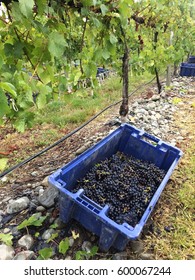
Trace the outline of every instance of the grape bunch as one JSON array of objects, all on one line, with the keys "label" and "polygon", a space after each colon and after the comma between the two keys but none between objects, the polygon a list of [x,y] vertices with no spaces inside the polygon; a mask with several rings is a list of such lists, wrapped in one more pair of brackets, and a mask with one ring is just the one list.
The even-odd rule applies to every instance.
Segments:
[{"label": "grape bunch", "polygon": [[119,152],[106,159],[94,165],[86,174],[82,179],[78,181],[76,186],[72,192],[77,192],[80,188],[84,189],[84,194],[102,207],[108,204],[110,208],[107,216],[119,224],[126,222],[134,227],[138,223],[146,209],[152,197],[156,191],[165,175],[165,171],[160,169],[153,164],[149,162],[137,159],[131,156],[126,156],[124,153]]}]

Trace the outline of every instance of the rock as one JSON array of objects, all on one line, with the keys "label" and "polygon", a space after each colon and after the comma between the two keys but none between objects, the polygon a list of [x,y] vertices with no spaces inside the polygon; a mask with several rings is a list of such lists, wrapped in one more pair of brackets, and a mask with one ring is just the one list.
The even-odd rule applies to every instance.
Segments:
[{"label": "rock", "polygon": [[119,118],[115,118],[107,122],[106,123],[105,125],[113,126],[118,125],[122,124],[121,123],[120,119]]},{"label": "rock", "polygon": [[90,252],[92,247],[92,243],[88,241],[84,241],[82,245],[82,250],[88,252],[89,253]]},{"label": "rock", "polygon": [[69,245],[71,248],[74,244],[74,240],[75,241],[73,237],[69,237]]},{"label": "rock", "polygon": [[154,120],[151,124],[152,127],[158,128],[158,123],[155,121]]},{"label": "rock", "polygon": [[146,108],[149,110],[154,110],[152,109],[156,108],[156,104],[153,102],[149,102],[151,103],[148,103]]},{"label": "rock", "polygon": [[143,108],[139,108],[141,109],[137,109],[137,113],[144,114],[144,115],[148,115],[148,111]]},{"label": "rock", "polygon": [[64,229],[66,225],[62,222],[62,221],[59,217],[54,220],[54,224],[58,225],[57,226],[57,229]]},{"label": "rock", "polygon": [[66,256],[65,260],[72,260],[71,256]]},{"label": "rock", "polygon": [[41,183],[44,187],[48,187],[49,186],[48,182],[48,178],[50,176],[45,177],[43,181]]},{"label": "rock", "polygon": [[153,129],[152,131],[155,136],[159,136],[160,134],[160,130],[158,129]]},{"label": "rock", "polygon": [[177,136],[177,140],[182,141],[184,138],[181,136]]},{"label": "rock", "polygon": [[9,200],[13,199],[9,196],[5,198],[1,201],[4,203],[8,202],[8,201],[12,202]]},{"label": "rock", "polygon": [[154,255],[150,253],[141,253],[139,256],[140,259],[145,260],[154,260]]},{"label": "rock", "polygon": [[117,253],[113,255],[112,259],[115,260],[126,260],[127,258],[127,252],[119,252],[121,253]]},{"label": "rock", "polygon": [[8,228],[4,228],[3,233],[6,234],[10,232],[10,229]]},{"label": "rock", "polygon": [[22,251],[16,254],[16,256],[12,259],[15,260],[28,260],[32,259],[35,255],[36,254],[32,251],[26,250],[27,251]]},{"label": "rock", "polygon": [[47,229],[42,235],[42,239],[45,240],[49,240],[47,239],[51,238],[52,234],[56,231],[53,229]]},{"label": "rock", "polygon": [[161,119],[162,117],[163,116],[159,113],[155,113],[157,114],[155,116],[157,120]]},{"label": "rock", "polygon": [[33,171],[31,174],[31,176],[36,177],[40,174],[36,171]]},{"label": "rock", "polygon": [[162,98],[166,98],[166,96],[167,96],[165,91],[162,91],[160,94],[160,95]]},{"label": "rock", "polygon": [[34,242],[34,240],[32,236],[28,234],[26,235],[25,235],[18,240],[18,245],[22,247],[27,249],[28,250],[33,246]]},{"label": "rock", "polygon": [[0,246],[0,260],[9,260],[13,259],[14,254],[14,250],[12,246],[8,246],[8,245],[3,244],[1,245]]},{"label": "rock", "polygon": [[8,181],[8,178],[5,176],[1,178],[0,181],[4,183]]},{"label": "rock", "polygon": [[43,212],[47,209],[45,208],[44,207],[40,205],[41,206],[36,207],[36,211],[39,212]]},{"label": "rock", "polygon": [[91,146],[91,143],[89,142],[87,143],[77,150],[75,153],[76,156],[81,154]]},{"label": "rock", "polygon": [[134,102],[131,107],[133,108],[133,109],[138,107],[139,106],[138,102]]},{"label": "rock", "polygon": [[1,217],[0,215],[0,224],[3,219],[2,215]]},{"label": "rock", "polygon": [[28,198],[29,197],[22,197],[20,198],[19,198],[15,200],[14,200],[8,204],[7,209],[7,213],[10,214],[19,212],[27,208],[30,202]]},{"label": "rock", "polygon": [[39,193],[40,190],[43,190],[43,186],[38,186],[35,188],[35,192]]},{"label": "rock", "polygon": [[143,242],[139,240],[132,240],[134,241],[130,241],[131,248],[133,252],[139,254],[143,252],[144,250]]},{"label": "rock", "polygon": [[44,189],[42,187],[39,191],[39,196],[40,196],[44,193]]},{"label": "rock", "polygon": [[16,226],[12,228],[11,232],[14,237],[20,237],[22,235],[21,231],[17,229],[17,226]]},{"label": "rock", "polygon": [[160,94],[158,95],[153,95],[151,98],[152,101],[156,101],[160,100]]},{"label": "rock", "polygon": [[44,190],[43,194],[40,196],[38,198],[39,203],[43,206],[47,208],[48,208],[52,207],[55,203],[56,198],[58,197],[58,190],[53,187],[54,186],[50,186],[45,190]]},{"label": "rock", "polygon": [[188,91],[188,94],[195,94],[195,89],[194,88],[190,88]]}]

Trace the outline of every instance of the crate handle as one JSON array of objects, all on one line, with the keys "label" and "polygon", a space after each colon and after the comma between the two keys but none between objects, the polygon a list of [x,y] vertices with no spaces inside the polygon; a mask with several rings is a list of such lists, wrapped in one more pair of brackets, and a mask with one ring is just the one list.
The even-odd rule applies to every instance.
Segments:
[{"label": "crate handle", "polygon": [[162,141],[158,138],[145,132],[144,133],[139,136],[141,136],[140,139],[151,144],[151,145],[156,146],[160,142]]}]

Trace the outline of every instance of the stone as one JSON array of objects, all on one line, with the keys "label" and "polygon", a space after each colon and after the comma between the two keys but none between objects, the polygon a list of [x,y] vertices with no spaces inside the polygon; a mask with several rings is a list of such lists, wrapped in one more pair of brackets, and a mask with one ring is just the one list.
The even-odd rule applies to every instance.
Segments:
[{"label": "stone", "polygon": [[43,186],[38,186],[35,188],[35,192],[39,193],[40,190],[43,190]]},{"label": "stone", "polygon": [[71,256],[66,256],[65,260],[72,260]]},{"label": "stone", "polygon": [[2,215],[1,217],[0,215],[0,224],[3,219]]},{"label": "stone", "polygon": [[21,211],[25,209],[29,206],[30,201],[29,201],[28,197],[23,197],[19,198],[15,200],[14,200],[7,205],[7,213],[10,214],[16,213]]},{"label": "stone", "polygon": [[156,104],[153,102],[149,103],[148,103],[146,108],[149,110],[154,110],[152,109],[156,108]]},{"label": "stone", "polygon": [[152,101],[156,101],[160,100],[160,94],[158,95],[153,95],[151,98]]},{"label": "stone", "polygon": [[9,200],[13,199],[9,196],[5,198],[1,201],[4,203],[8,202],[8,201],[12,202]]},{"label": "stone", "polygon": [[6,234],[10,232],[10,229],[8,228],[4,228],[3,233]]},{"label": "stone", "polygon": [[160,95],[162,98],[166,98],[167,95],[165,91],[162,91],[160,94]]},{"label": "stone", "polygon": [[36,177],[40,174],[36,171],[33,171],[31,174],[31,176]]},{"label": "stone", "polygon": [[36,209],[37,212],[43,212],[47,209],[46,208],[40,205],[41,206],[37,206]]},{"label": "stone", "polygon": [[160,134],[160,130],[156,128],[157,129],[153,129],[152,131],[154,135],[159,136]]},{"label": "stone", "polygon": [[32,236],[28,234],[23,236],[18,240],[18,245],[22,247],[27,249],[28,250],[33,246],[34,242],[34,240]]},{"label": "stone", "polygon": [[126,260],[127,258],[127,252],[119,252],[121,253],[117,253],[113,255],[112,259],[115,260]]},{"label": "stone", "polygon": [[144,249],[143,242],[139,240],[133,240],[131,241],[130,242],[131,248],[133,252],[138,254],[143,253]]},{"label": "stone", "polygon": [[4,183],[8,181],[8,178],[5,176],[1,178],[0,181]]},{"label": "stone", "polygon": [[140,259],[143,260],[154,260],[154,255],[150,253],[141,253],[139,256]]},{"label": "stone", "polygon": [[44,187],[48,187],[49,186],[48,181],[49,176],[46,176],[41,183]]},{"label": "stone", "polygon": [[139,106],[138,102],[134,102],[131,106],[133,108],[135,108]]},{"label": "stone", "polygon": [[3,244],[1,245],[0,246],[0,260],[9,260],[13,259],[14,254],[14,250],[12,246],[8,246],[8,245]]},{"label": "stone", "polygon": [[154,120],[151,124],[152,127],[158,128],[158,123],[155,121]]},{"label": "stone", "polygon": [[90,252],[92,247],[92,243],[88,241],[84,241],[82,245],[82,250],[88,252],[89,253]]},{"label": "stone", "polygon": [[56,231],[53,229],[47,229],[42,235],[42,239],[45,240],[49,240],[47,239],[51,238],[52,234]]},{"label": "stone", "polygon": [[39,197],[40,196],[44,193],[44,189],[42,188],[41,188],[38,193],[39,193]]},{"label": "stone", "polygon": [[55,201],[58,196],[58,190],[53,187],[54,186],[50,186],[45,190],[44,190],[43,194],[40,196],[38,198],[39,203],[43,206],[47,208],[49,208],[55,205]]},{"label": "stone", "polygon": [[76,156],[81,154],[91,146],[91,143],[89,142],[85,144],[75,152],[75,154]]},{"label": "stone", "polygon": [[14,237],[20,237],[22,234],[20,230],[18,230],[17,226],[16,226],[12,228],[11,232]]},{"label": "stone", "polygon": [[69,245],[71,248],[74,244],[74,240],[75,241],[73,237],[69,237]]},{"label": "stone", "polygon": [[64,224],[62,220],[58,217],[58,219],[57,217],[54,221],[54,225],[55,223],[57,225],[57,229],[64,229],[66,225]]},{"label": "stone", "polygon": [[155,116],[157,120],[161,119],[162,117],[163,116],[159,113],[155,113],[157,114]]},{"label": "stone", "polygon": [[27,251],[22,251],[16,254],[16,256],[12,259],[15,260],[28,260],[32,259],[35,255],[36,254],[32,251],[26,250]]}]

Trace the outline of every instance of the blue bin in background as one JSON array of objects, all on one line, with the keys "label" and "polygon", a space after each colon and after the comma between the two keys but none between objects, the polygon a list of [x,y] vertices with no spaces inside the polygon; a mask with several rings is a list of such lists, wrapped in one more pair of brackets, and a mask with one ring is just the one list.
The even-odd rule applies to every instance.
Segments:
[{"label": "blue bin in background", "polygon": [[181,63],[180,68],[180,76],[186,76],[190,77],[195,76],[195,64],[191,63]]},{"label": "blue bin in background", "polygon": [[[99,236],[99,248],[104,251],[108,251],[111,246],[121,251],[125,248],[129,240],[136,239],[140,234],[146,222],[157,202],[166,184],[179,160],[182,155],[181,150],[166,143],[155,137],[127,124],[123,124],[99,142],[63,167],[59,169],[48,178],[49,184],[59,190],[60,216],[61,220],[66,223],[73,219],[77,220],[80,224],[90,231]],[[84,190],[80,189],[75,193],[72,192],[76,185],[78,180],[82,179],[91,167],[103,160],[104,160],[119,151],[128,156],[132,156],[138,159],[149,161],[165,171],[165,176],[151,200],[148,206],[138,224],[134,227],[125,222],[122,225],[117,223],[108,217],[109,205],[101,207],[86,196]]]},{"label": "blue bin in background", "polygon": [[188,63],[195,63],[195,56],[189,56],[188,61]]}]

